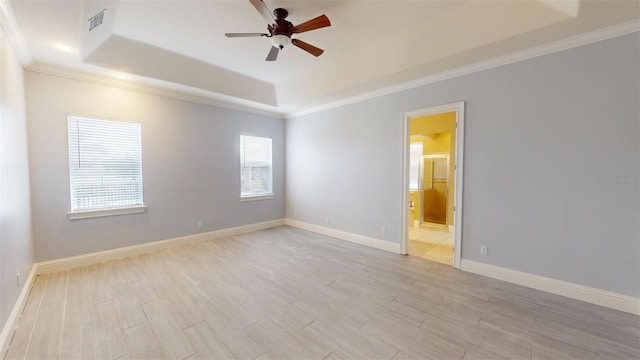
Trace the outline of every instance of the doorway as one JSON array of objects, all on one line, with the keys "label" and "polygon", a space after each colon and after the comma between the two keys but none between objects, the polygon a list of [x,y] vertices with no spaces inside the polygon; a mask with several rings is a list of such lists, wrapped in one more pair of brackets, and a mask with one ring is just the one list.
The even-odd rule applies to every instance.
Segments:
[{"label": "doorway", "polygon": [[462,165],[463,157],[464,101],[407,112],[403,114],[404,152],[402,228],[401,254],[418,256],[460,268],[462,234]]}]

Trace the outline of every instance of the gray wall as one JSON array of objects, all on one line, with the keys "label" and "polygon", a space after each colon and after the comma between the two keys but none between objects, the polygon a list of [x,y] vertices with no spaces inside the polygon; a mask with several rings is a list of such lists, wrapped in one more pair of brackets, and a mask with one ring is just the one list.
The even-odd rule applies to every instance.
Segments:
[{"label": "gray wall", "polygon": [[[182,101],[106,86],[35,73],[27,72],[27,100],[34,236],[37,262],[187,235],[282,218],[284,213],[284,120],[277,119]],[[142,146],[144,189],[144,201],[148,207],[146,213],[77,220],[70,220],[66,217],[70,207],[69,190],[66,118],[68,113],[80,115],[138,121],[142,124]],[[239,134],[273,137],[274,199],[248,202],[239,202]],[[204,229],[198,229],[196,225],[199,220],[204,221]]]},{"label": "gray wall", "polygon": [[[462,258],[640,297],[640,117],[639,110],[640,88],[640,34],[625,36],[373,99],[287,120],[287,217],[397,243],[400,239],[402,136],[402,112],[459,101],[466,101],[463,233]],[[489,247],[488,257],[478,254],[481,244]],[[387,227],[387,235],[381,235],[380,226]]]},{"label": "gray wall", "polygon": [[[27,142],[27,128],[25,110],[24,70],[3,29],[0,27],[0,329],[3,328],[34,263],[29,185]],[[21,273],[21,286],[17,286],[16,273]]]}]

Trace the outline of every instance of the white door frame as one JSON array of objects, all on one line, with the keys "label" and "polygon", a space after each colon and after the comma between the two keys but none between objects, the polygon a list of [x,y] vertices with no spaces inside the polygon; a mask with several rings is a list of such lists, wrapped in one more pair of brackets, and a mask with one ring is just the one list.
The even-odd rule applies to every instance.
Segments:
[{"label": "white door frame", "polygon": [[410,136],[410,118],[415,117],[438,114],[449,112],[456,112],[456,133],[455,156],[454,199],[454,252],[453,267],[459,269],[460,265],[462,245],[462,222],[463,188],[464,128],[464,101],[441,105],[405,112],[403,114],[403,157],[402,162],[403,166],[402,185],[402,203],[401,218],[402,222],[401,231],[401,254],[407,255],[408,251],[408,226],[409,178]]}]

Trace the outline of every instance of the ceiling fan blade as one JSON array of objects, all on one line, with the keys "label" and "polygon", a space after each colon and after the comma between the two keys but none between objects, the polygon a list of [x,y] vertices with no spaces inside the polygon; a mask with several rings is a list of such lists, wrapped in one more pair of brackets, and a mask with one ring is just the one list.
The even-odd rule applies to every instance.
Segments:
[{"label": "ceiling fan blade", "polygon": [[292,44],[304,50],[317,57],[323,54],[324,50],[316,47],[298,39],[292,39]]},{"label": "ceiling fan blade", "polygon": [[267,56],[265,60],[268,61],[275,61],[277,58],[279,52],[279,48],[274,46],[273,45]]},{"label": "ceiling fan blade", "polygon": [[269,34],[263,33],[225,33],[225,36],[228,37],[256,37],[265,36],[265,37],[269,36]]},{"label": "ceiling fan blade", "polygon": [[308,21],[295,26],[292,29],[292,33],[300,33],[326,27],[331,25],[330,21],[326,15],[322,15]]},{"label": "ceiling fan blade", "polygon": [[254,6],[267,22],[268,24],[272,24],[274,22],[274,18],[271,11],[269,10],[263,0],[249,0],[253,6]]}]

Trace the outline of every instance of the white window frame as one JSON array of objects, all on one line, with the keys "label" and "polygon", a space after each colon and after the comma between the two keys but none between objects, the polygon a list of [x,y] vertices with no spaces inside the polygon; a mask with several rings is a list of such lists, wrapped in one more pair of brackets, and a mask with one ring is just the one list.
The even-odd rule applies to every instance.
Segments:
[{"label": "white window frame", "polygon": [[[271,199],[274,197],[273,190],[273,145],[272,138],[268,137],[248,135],[240,135],[240,201],[250,201]],[[243,183],[244,169],[246,168],[245,149],[244,150],[245,143],[245,139],[249,140],[252,139],[259,139],[268,140],[268,158],[264,164],[267,164],[269,169],[268,188],[266,192],[243,192]]]},{"label": "white window frame", "polygon": [[[69,186],[70,192],[69,196],[70,202],[70,210],[67,217],[72,220],[97,217],[119,215],[145,212],[146,210],[143,199],[144,187],[142,173],[142,147],[141,123],[130,121],[119,120],[73,115],[68,115],[67,120],[67,134],[69,177]],[[139,180],[142,188],[140,190],[139,201],[135,204],[123,206],[116,206],[97,208],[74,208],[74,192],[73,165],[71,140],[74,135],[70,133],[71,130],[70,121],[80,121],[84,120],[91,121],[110,122],[115,123],[117,122],[135,124],[139,126],[137,144],[138,158],[140,159]]]}]

